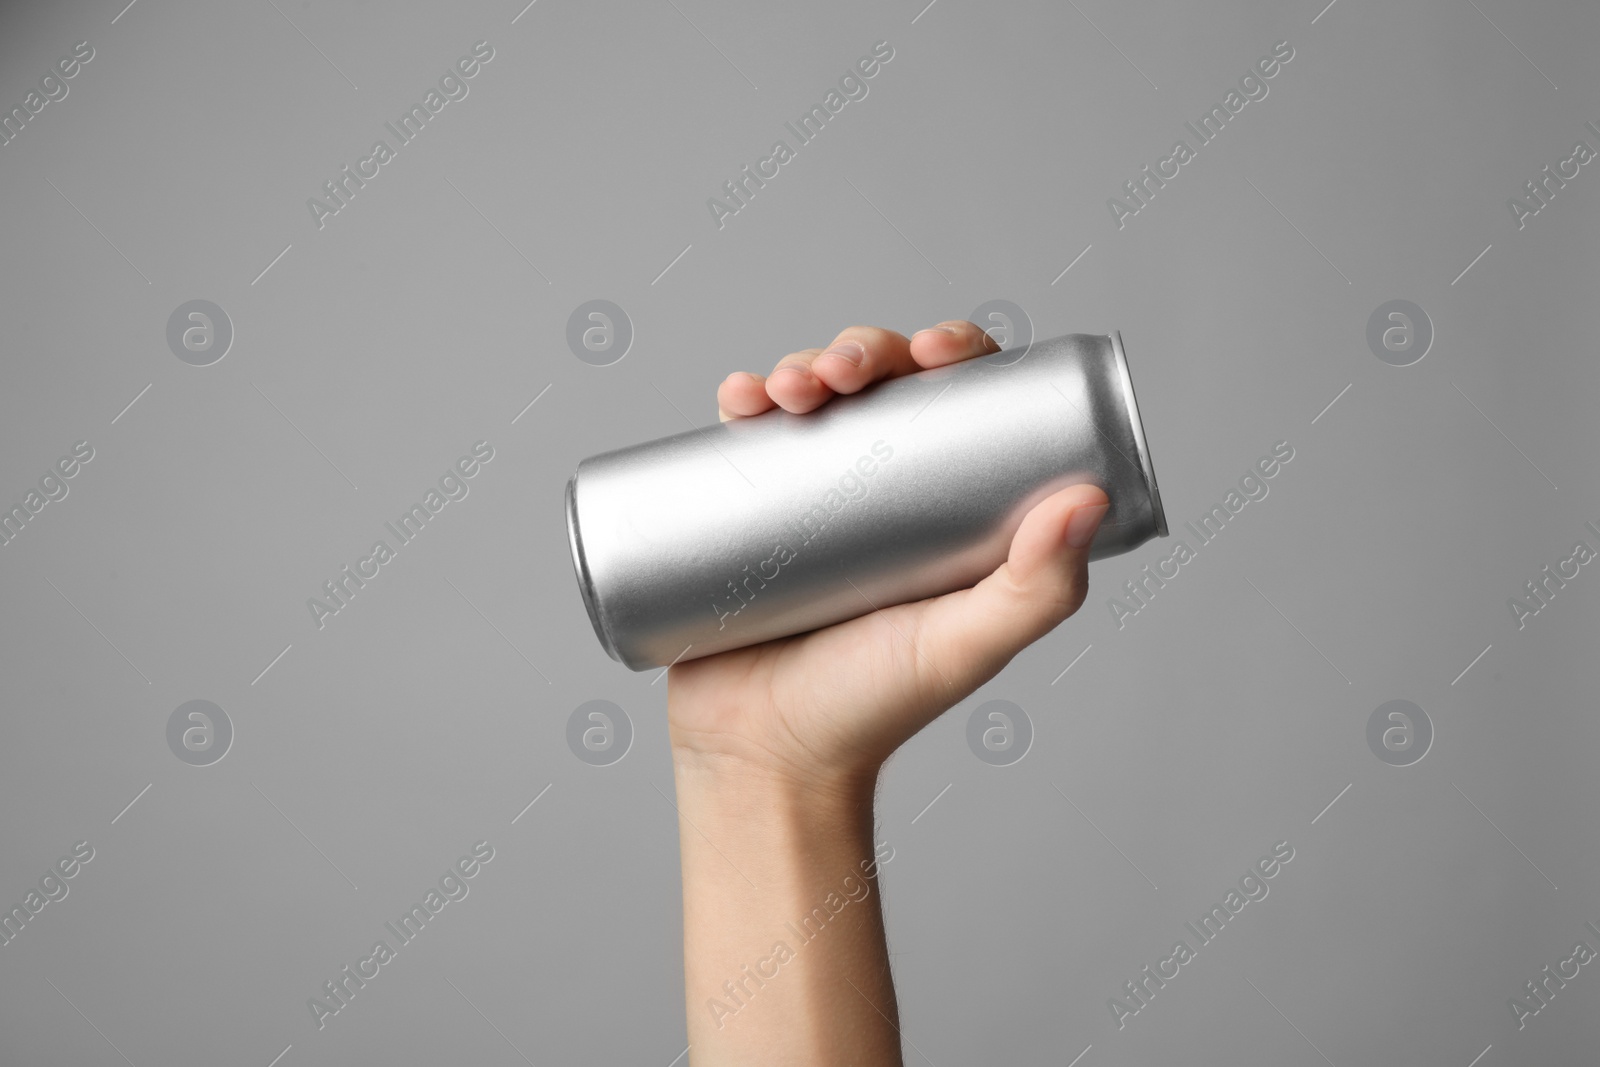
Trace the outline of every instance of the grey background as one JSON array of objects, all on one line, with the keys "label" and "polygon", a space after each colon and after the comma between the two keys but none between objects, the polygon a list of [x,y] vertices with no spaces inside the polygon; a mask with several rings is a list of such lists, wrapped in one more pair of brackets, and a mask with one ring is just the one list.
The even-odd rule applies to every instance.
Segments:
[{"label": "grey background", "polygon": [[[395,4],[115,2],[6,4],[0,25],[0,105],[9,110],[81,39],[96,56],[0,155],[6,355],[0,392],[0,500],[8,507],[80,439],[96,456],[0,555],[5,736],[0,748],[0,899],[9,908],[79,839],[96,855],[0,955],[0,1060],[7,1064],[671,1063],[684,1049],[678,870],[662,682],[607,660],[585,620],[565,546],[560,490],[580,457],[715,419],[714,385],[862,321],[910,331],[1002,298],[1026,308],[1039,335],[1122,330],[1175,537],[1281,439],[1296,458],[1121,631],[1105,601],[1171,542],[1095,564],[1086,608],[897,754],[882,784],[879,835],[896,849],[881,878],[911,1063],[1581,1064],[1595,1061],[1600,980],[1586,968],[1519,1033],[1507,1000],[1600,922],[1593,699],[1600,575],[1588,566],[1520,631],[1506,601],[1600,522],[1595,462],[1596,172],[1588,165],[1520,232],[1504,202],[1600,121],[1600,9],[1578,3],[1307,3],[746,5],[716,2]],[[470,489],[319,632],[304,604],[479,439],[496,450]],[[319,1032],[306,1003],[479,839],[497,850],[470,888]],[[1106,1005],[1280,839],[1297,850],[1271,888],[1119,1032]],[[793,162],[719,231],[704,203],[882,39],[895,57]],[[496,58],[321,231],[304,205],[481,38]],[[1198,158],[1119,231],[1105,204],[1282,39],[1296,56]],[[616,301],[636,330],[627,358],[595,368],[566,349],[566,318],[587,299]],[[1392,368],[1366,348],[1367,316],[1392,298],[1424,307],[1436,333],[1426,359]],[[985,765],[965,743],[969,711],[999,698],[1025,708],[1036,735],[1020,763]],[[1421,763],[1387,766],[1366,746],[1367,717],[1394,698],[1422,706],[1436,734]],[[222,361],[195,368],[167,349],[167,316],[194,298],[220,304],[236,334]],[[635,734],[625,759],[590,767],[566,747],[567,716],[596,698],[625,708]],[[222,706],[235,732],[224,760],[192,767],[166,745],[167,717],[196,698]]]}]

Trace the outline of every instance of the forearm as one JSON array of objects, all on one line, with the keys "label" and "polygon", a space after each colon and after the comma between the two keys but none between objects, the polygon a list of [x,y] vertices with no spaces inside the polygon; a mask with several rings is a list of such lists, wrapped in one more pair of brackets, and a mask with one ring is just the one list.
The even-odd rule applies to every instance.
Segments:
[{"label": "forearm", "polygon": [[901,1063],[898,1017],[888,961],[877,877],[878,858],[874,853],[872,803],[875,773],[836,782],[797,784],[738,764],[680,755],[675,764],[684,890],[686,995],[692,1067],[755,1065],[775,1067],[853,1064],[863,1067],[898,1067]]}]

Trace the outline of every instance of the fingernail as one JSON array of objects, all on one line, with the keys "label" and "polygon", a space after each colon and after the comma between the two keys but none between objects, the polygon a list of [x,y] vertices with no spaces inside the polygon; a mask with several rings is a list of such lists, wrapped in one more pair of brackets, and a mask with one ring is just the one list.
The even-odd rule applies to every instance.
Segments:
[{"label": "fingernail", "polygon": [[811,371],[805,364],[797,363],[791,363],[775,368],[772,377],[776,377],[781,374],[786,374],[797,375],[809,379],[811,376]]},{"label": "fingernail", "polygon": [[951,335],[955,335],[957,331],[953,327],[940,325],[916,331],[918,334],[928,332],[937,332]]},{"label": "fingernail", "polygon": [[854,366],[860,366],[865,356],[865,349],[859,342],[851,341],[841,341],[834,344],[822,354],[836,356],[844,359]]},{"label": "fingernail", "polygon": [[1073,549],[1081,549],[1089,545],[1110,505],[1109,504],[1077,508],[1072,514],[1067,525],[1066,544]]}]

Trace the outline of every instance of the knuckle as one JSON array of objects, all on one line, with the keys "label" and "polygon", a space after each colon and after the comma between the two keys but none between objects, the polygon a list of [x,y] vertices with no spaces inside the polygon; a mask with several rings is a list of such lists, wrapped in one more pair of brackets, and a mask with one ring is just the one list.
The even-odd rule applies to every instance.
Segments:
[{"label": "knuckle", "polygon": [[1076,580],[1070,580],[1052,591],[1049,600],[1051,610],[1058,620],[1062,620],[1075,614],[1085,603],[1088,591],[1086,583]]},{"label": "knuckle", "polygon": [[880,351],[897,336],[894,332],[881,327],[857,325],[848,328],[840,333],[834,341],[855,341],[861,344],[869,354]]},{"label": "knuckle", "polygon": [[1028,584],[1012,583],[1013,592],[1022,602],[1030,605],[1045,622],[1047,630],[1074,614],[1082,607],[1087,597],[1087,584],[1073,576],[1066,576],[1046,578],[1042,576],[1040,580]]},{"label": "knuckle", "polygon": [[816,348],[810,348],[793,352],[781,358],[774,367],[776,369],[794,365],[808,366],[823,350]]}]

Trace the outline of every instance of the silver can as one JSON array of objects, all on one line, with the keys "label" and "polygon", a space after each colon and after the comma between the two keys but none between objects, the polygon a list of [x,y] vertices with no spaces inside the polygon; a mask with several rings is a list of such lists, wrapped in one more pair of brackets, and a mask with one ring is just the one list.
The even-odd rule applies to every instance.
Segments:
[{"label": "silver can", "polygon": [[1032,507],[1061,488],[1089,481],[1106,490],[1112,503],[1089,550],[1092,559],[1128,551],[1168,531],[1120,334],[1073,334],[881,382],[857,394],[836,396],[816,411],[799,416],[779,409],[586,458],[566,485],[566,512],[570,546],[582,598],[601,644],[612,657],[637,672],[828,626],[885,607],[970,587],[1004,561],[1020,521]]}]

